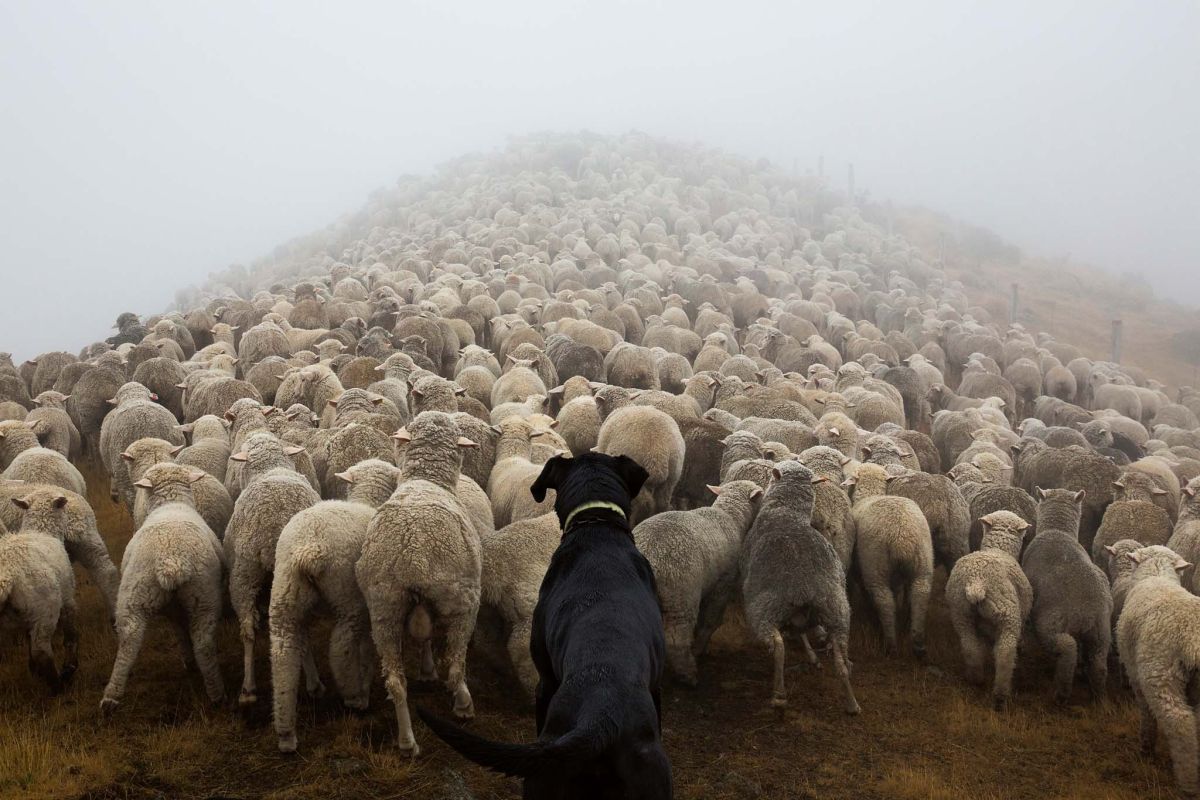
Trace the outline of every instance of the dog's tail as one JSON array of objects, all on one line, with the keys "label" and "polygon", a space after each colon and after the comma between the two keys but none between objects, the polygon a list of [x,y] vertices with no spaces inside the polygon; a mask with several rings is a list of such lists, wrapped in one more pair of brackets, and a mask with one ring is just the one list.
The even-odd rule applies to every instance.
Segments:
[{"label": "dog's tail", "polygon": [[599,730],[588,727],[578,728],[552,741],[521,744],[493,742],[471,732],[418,706],[416,710],[419,717],[434,733],[467,759],[481,766],[512,777],[528,778],[554,771],[569,775],[587,762],[599,756],[607,747],[606,739]]}]

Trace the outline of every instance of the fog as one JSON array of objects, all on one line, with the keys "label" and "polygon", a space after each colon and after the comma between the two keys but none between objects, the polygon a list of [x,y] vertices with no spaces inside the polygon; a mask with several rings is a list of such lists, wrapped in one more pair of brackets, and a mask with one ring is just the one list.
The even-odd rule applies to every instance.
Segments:
[{"label": "fog", "polygon": [[851,4],[813,3],[580,3],[555,0],[531,3],[206,3],[192,8],[146,3],[4,2],[0,10],[0,347],[23,359],[48,349],[75,350],[105,335],[119,311],[162,311],[179,288],[237,261],[245,262],[360,205],[371,189],[465,152],[502,146],[507,135],[547,129],[618,133],[632,128],[810,169],[822,155],[835,186],[844,185],[845,163],[854,161],[857,185],[877,199],[919,203],[989,227],[1028,250],[1145,275],[1160,293],[1200,304],[1200,155],[1200,6],[1191,0],[1131,3],[1004,3],[989,11],[962,3]]}]

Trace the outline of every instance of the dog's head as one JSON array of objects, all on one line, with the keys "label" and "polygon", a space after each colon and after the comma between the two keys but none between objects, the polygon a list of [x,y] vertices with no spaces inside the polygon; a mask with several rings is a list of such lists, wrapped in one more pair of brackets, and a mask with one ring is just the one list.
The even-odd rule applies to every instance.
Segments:
[{"label": "dog's head", "polygon": [[638,494],[648,477],[647,471],[632,459],[624,455],[618,456],[589,452],[574,458],[554,457],[547,461],[540,475],[530,488],[533,498],[539,502],[544,501],[548,490],[556,490],[555,511],[562,524],[574,509],[585,503],[598,501],[615,503],[624,512],[626,519],[630,518],[632,498]]}]

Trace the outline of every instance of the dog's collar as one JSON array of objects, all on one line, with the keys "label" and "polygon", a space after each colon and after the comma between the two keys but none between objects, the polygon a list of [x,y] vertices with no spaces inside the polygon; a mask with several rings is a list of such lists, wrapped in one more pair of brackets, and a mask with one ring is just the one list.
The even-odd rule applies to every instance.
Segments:
[{"label": "dog's collar", "polygon": [[572,521],[577,515],[584,511],[600,509],[612,511],[620,515],[623,520],[625,519],[625,514],[621,507],[614,503],[606,501],[592,501],[579,505],[569,513],[564,522],[562,528],[564,532],[569,528]]}]

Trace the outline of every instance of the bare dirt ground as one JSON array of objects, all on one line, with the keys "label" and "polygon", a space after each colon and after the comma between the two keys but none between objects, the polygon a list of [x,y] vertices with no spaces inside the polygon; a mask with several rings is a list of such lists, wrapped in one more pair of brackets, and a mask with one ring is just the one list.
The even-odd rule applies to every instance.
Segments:
[{"label": "bare dirt ground", "polygon": [[[1080,684],[1073,704],[1060,710],[1050,704],[1049,667],[1032,645],[1025,648],[1017,675],[1015,704],[1006,714],[990,711],[986,694],[961,681],[961,663],[938,590],[933,602],[929,659],[922,665],[908,656],[884,659],[868,613],[857,613],[851,647],[856,691],[864,712],[855,719],[841,713],[838,686],[829,666],[814,672],[793,656],[788,681],[791,705],[781,719],[767,705],[771,668],[765,650],[744,641],[735,620],[724,626],[702,666],[698,689],[667,688],[663,722],[679,798],[894,798],[932,800],[959,798],[1173,798],[1168,757],[1142,758],[1138,753],[1136,712],[1113,672],[1108,701],[1092,705]],[[393,710],[377,681],[369,713],[359,716],[345,713],[336,698],[301,699],[300,752],[290,757],[277,754],[267,701],[248,712],[208,706],[197,676],[183,674],[174,638],[165,622],[153,627],[132,677],[127,697],[111,720],[100,720],[97,707],[114,655],[114,637],[106,631],[102,601],[92,585],[82,578],[83,640],[80,669],[70,690],[54,699],[27,673],[24,642],[8,631],[0,639],[0,798],[162,799],[167,798],[518,798],[519,784],[468,765],[417,723],[423,754],[414,761],[396,753]],[[472,728],[500,740],[517,741],[532,738],[533,716],[507,674],[475,656],[470,677],[480,715]],[[90,496],[115,559],[130,536],[130,519],[99,490]],[[232,621],[225,621],[220,638],[223,673],[232,694],[240,677],[240,653]],[[439,687],[417,688],[412,700],[448,714],[449,699]],[[268,686],[265,646],[258,658],[262,690]],[[105,486],[89,474],[89,486]]]}]

